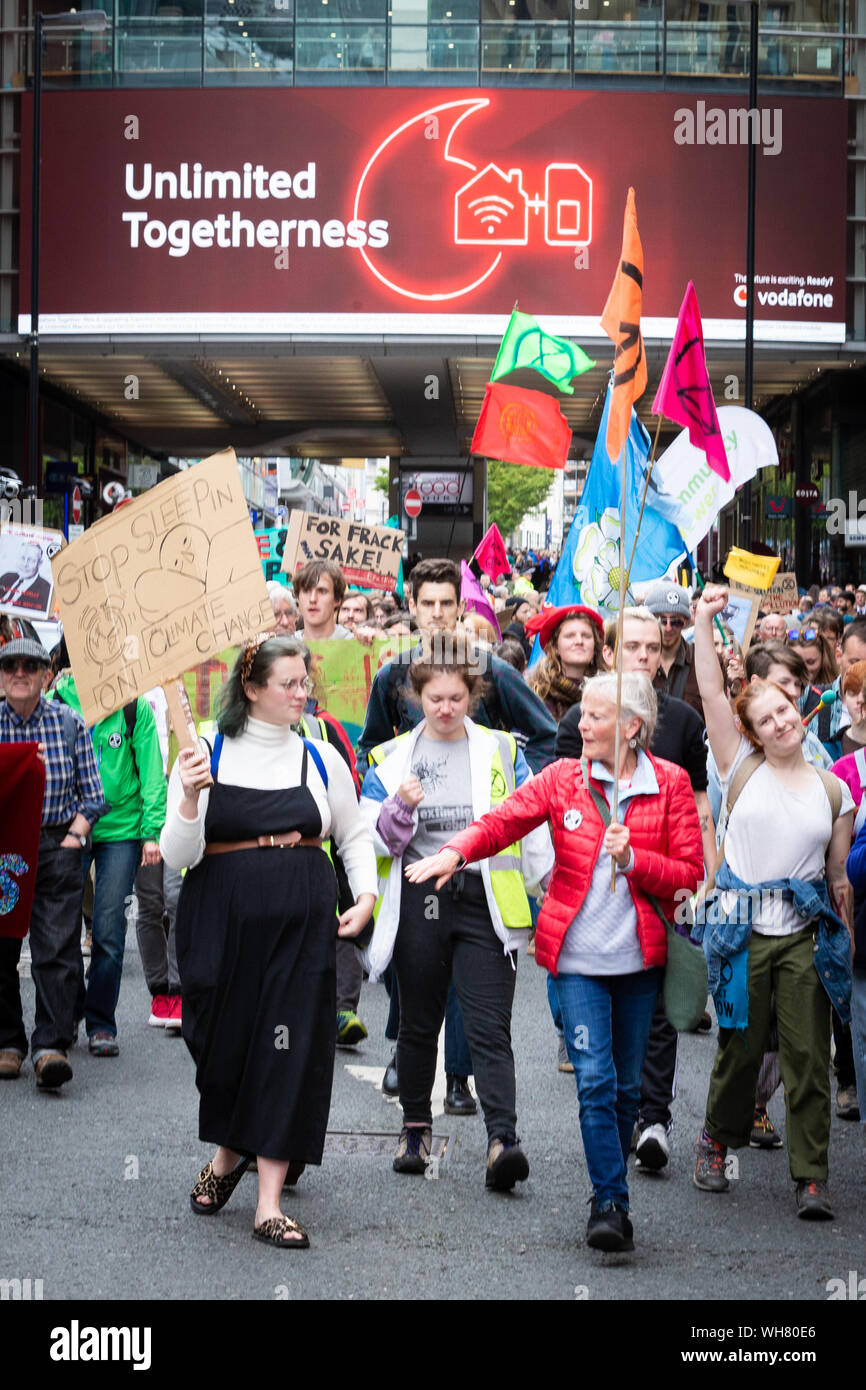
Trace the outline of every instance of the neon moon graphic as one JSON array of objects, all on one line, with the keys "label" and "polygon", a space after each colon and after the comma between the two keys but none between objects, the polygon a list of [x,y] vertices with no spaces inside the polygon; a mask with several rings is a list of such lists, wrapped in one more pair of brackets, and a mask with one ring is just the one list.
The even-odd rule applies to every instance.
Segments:
[{"label": "neon moon graphic", "polygon": [[[380,143],[363,170],[355,194],[353,218],[369,221],[376,214],[370,210],[375,200],[379,179],[393,174],[395,163],[412,171],[413,184],[421,182],[424,197],[413,187],[404,212],[407,219],[400,231],[396,253],[388,257],[365,246],[359,252],[375,278],[399,296],[418,301],[439,302],[460,298],[474,291],[492,275],[502,259],[502,253],[455,246],[451,222],[454,194],[468,174],[475,174],[479,166],[452,153],[452,143],[460,125],[472,114],[489,106],[488,98],[471,98],[442,103],[422,111],[397,127]],[[435,284],[428,287],[418,280],[418,266],[425,261],[419,253],[422,239],[440,238],[434,257],[427,257]],[[399,260],[399,248],[405,242],[412,255],[411,264],[384,270],[372,258]],[[410,226],[410,220],[418,218],[427,220],[427,227]],[[448,266],[454,283],[443,285]],[[467,283],[466,262],[475,266]],[[444,147],[444,152],[435,162],[431,157]],[[435,192],[431,185],[438,182],[439,187]]]}]

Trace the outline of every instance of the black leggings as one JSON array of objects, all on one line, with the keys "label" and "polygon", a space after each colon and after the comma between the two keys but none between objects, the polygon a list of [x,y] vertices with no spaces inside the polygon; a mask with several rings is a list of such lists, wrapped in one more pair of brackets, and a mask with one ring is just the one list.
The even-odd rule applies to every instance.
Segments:
[{"label": "black leggings", "polygon": [[468,873],[459,875],[437,894],[429,884],[402,883],[401,913],[393,960],[399,986],[401,1018],[396,1060],[405,1123],[432,1123],[431,1094],[435,1074],[438,1038],[444,1017],[449,983],[452,978],[461,1006],[473,1062],[476,1087],[490,1139],[514,1135],[516,1127],[514,1066],[510,1027],[516,976],[516,952],[506,953],[493,928],[480,875]]}]

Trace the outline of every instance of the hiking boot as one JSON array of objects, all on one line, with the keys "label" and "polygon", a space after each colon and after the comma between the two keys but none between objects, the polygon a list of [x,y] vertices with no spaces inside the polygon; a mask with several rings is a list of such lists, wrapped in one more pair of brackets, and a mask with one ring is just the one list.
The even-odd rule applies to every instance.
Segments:
[{"label": "hiking boot", "polygon": [[395,1172],[424,1175],[432,1148],[432,1131],[430,1127],[422,1126],[403,1127],[400,1134],[396,1151],[392,1166]]},{"label": "hiking boot", "polygon": [[336,1041],[338,1047],[352,1047],[368,1037],[368,1031],[357,1015],[351,1010],[339,1010],[337,1014],[337,1034]]},{"label": "hiking boot", "polygon": [[591,1200],[591,1213],[587,1224],[586,1237],[587,1244],[592,1248],[609,1253],[634,1251],[633,1228],[625,1208],[622,1204],[610,1202],[600,1209],[594,1196]]},{"label": "hiking boot", "polygon": [[827,1182],[819,1180],[798,1180],[796,1190],[797,1216],[806,1220],[834,1220],[834,1214],[830,1203]]},{"label": "hiking boot", "polygon": [[753,1125],[750,1135],[750,1147],[761,1149],[777,1149],[783,1147],[783,1140],[770,1121],[766,1108],[756,1109],[753,1120]]},{"label": "hiking boot", "polygon": [[704,1191],[721,1193],[728,1191],[730,1184],[725,1174],[725,1163],[727,1152],[727,1147],[708,1136],[704,1130],[696,1145],[697,1159],[693,1180],[696,1187]]},{"label": "hiking boot", "polygon": [[0,1050],[0,1079],[14,1079],[19,1076],[24,1058],[19,1052],[9,1049]]},{"label": "hiking boot", "polygon": [[658,1172],[669,1162],[670,1148],[665,1128],[662,1124],[658,1123],[643,1128],[635,1150],[638,1170]]},{"label": "hiking boot", "polygon": [[37,1088],[41,1089],[54,1090],[72,1078],[72,1069],[65,1056],[58,1052],[48,1052],[41,1055],[34,1065]]},{"label": "hiking boot", "polygon": [[444,1112],[449,1115],[462,1116],[469,1116],[477,1114],[477,1104],[469,1088],[467,1078],[449,1074],[446,1079],[447,1086],[444,1104]]},{"label": "hiking boot", "polygon": [[517,1181],[523,1181],[529,1176],[529,1163],[519,1144],[519,1140],[510,1136],[502,1136],[493,1139],[489,1144],[485,1177],[485,1187],[498,1191],[511,1191]]}]

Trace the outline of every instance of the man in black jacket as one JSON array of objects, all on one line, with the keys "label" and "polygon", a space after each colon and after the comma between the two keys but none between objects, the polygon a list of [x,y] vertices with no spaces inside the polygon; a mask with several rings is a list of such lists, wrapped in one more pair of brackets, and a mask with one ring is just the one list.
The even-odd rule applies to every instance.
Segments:
[{"label": "man in black jacket", "polygon": [[[534,774],[554,760],[555,722],[540,699],[531,691],[517,671],[494,656],[489,661],[481,704],[472,717],[477,724],[514,733]],[[401,657],[384,665],[374,679],[358,749],[359,767],[364,769],[371,749],[416,726],[422,717],[420,707],[407,698],[409,664],[421,654],[420,644]],[[422,633],[431,636],[454,632],[462,614],[459,566],[449,559],[421,561],[412,572],[413,595],[408,606]]]},{"label": "man in black jacket", "polygon": [[[670,1106],[676,1092],[677,1033],[667,1021],[661,994],[653,1018],[642,1078],[637,1155],[639,1170],[658,1171],[668,1163],[671,1122]],[[682,700],[657,689],[658,721],[650,745],[650,753],[684,768],[689,775],[699,815],[706,865],[711,868],[715,859],[714,827],[707,793],[707,757],[703,723],[693,708]],[[627,608],[623,615],[623,672],[643,671],[652,684],[661,664],[662,642],[660,626],[655,616],[646,608]],[[581,708],[579,704],[570,709],[559,725],[556,742],[556,756],[581,758],[583,745],[579,729]],[[604,646],[605,660],[613,667],[615,654],[610,644]]]}]

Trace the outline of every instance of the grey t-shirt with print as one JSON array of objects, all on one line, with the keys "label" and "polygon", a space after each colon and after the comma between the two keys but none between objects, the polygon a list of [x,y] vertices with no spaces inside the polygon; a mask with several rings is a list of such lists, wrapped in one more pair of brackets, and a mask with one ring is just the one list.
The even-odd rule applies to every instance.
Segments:
[{"label": "grey t-shirt with print", "polygon": [[[474,820],[471,799],[471,780],[468,737],[453,741],[434,740],[421,733],[416,743],[410,771],[420,782],[425,797],[418,806],[419,825],[416,833],[404,854],[404,862],[411,862],[437,853],[457,832],[466,828]],[[480,867],[468,866],[471,871],[480,872]]]}]

